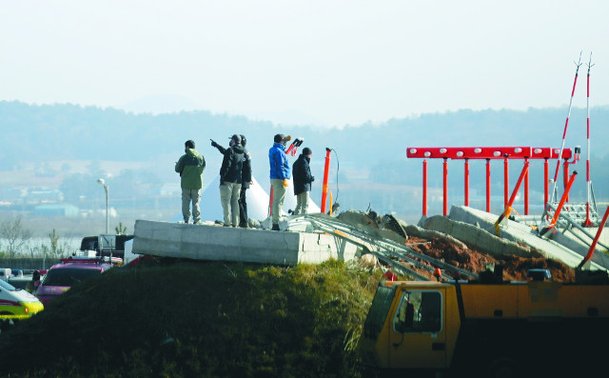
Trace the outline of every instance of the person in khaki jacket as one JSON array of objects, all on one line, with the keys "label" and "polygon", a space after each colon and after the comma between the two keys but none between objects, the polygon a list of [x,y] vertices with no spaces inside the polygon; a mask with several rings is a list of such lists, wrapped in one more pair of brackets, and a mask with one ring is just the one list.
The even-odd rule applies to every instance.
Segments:
[{"label": "person in khaki jacket", "polygon": [[182,193],[182,212],[185,223],[189,223],[191,213],[190,209],[192,204],[192,220],[194,225],[200,223],[200,191],[203,183],[202,176],[206,163],[204,157],[195,150],[195,142],[191,140],[185,141],[185,152],[175,164],[175,171],[180,174]]}]

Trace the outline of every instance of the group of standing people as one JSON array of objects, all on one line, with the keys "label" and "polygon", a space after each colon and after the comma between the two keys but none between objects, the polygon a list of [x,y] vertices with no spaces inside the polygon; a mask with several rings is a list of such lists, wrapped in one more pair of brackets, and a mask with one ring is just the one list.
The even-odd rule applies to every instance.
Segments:
[{"label": "group of standing people", "polygon": [[[228,149],[211,140],[211,145],[224,155],[220,171],[220,194],[224,220],[224,226],[241,227],[248,227],[246,192],[252,183],[251,160],[245,147],[246,139],[244,135],[235,134],[231,136]],[[280,213],[284,203],[286,191],[293,171],[294,179],[294,193],[297,198],[297,205],[294,214],[306,214],[309,204],[309,194],[314,178],[311,174],[309,163],[312,155],[311,149],[305,147],[301,154],[291,167],[288,162],[286,151],[286,144],[291,138],[282,134],[276,134],[274,138],[274,143],[269,152],[270,176],[273,197],[271,210],[272,214],[272,230],[279,230]],[[201,223],[200,203],[200,191],[202,187],[202,174],[206,165],[205,159],[195,148],[194,140],[187,140],[185,144],[185,152],[175,164],[175,171],[180,174],[182,193],[182,212],[185,223],[189,223],[192,215],[192,223],[197,224]]]}]

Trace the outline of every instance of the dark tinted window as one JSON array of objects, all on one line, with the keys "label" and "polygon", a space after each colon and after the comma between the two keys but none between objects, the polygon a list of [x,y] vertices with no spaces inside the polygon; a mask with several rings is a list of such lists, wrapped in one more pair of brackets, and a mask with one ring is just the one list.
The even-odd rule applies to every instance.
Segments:
[{"label": "dark tinted window", "polygon": [[376,338],[380,332],[385,322],[391,306],[396,288],[395,286],[391,287],[379,286],[371,305],[364,326],[364,335],[370,338]]},{"label": "dark tinted window", "polygon": [[411,290],[403,293],[402,299],[394,320],[394,329],[400,332],[438,332],[441,328],[441,296],[439,292]]},{"label": "dark tinted window", "polygon": [[71,286],[89,278],[95,277],[101,274],[101,271],[93,269],[82,269],[66,268],[64,269],[53,269],[49,270],[44,280],[43,285],[50,286]]}]

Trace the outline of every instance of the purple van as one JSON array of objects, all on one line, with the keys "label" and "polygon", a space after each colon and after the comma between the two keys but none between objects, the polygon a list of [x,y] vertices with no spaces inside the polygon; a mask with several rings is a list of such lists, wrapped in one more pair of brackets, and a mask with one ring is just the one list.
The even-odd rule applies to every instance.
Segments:
[{"label": "purple van", "polygon": [[34,293],[37,298],[45,305],[54,298],[69,290],[72,286],[90,278],[96,277],[114,266],[110,263],[104,261],[99,258],[89,258],[69,257],[71,258],[61,259],[61,263],[53,265],[47,272]]}]

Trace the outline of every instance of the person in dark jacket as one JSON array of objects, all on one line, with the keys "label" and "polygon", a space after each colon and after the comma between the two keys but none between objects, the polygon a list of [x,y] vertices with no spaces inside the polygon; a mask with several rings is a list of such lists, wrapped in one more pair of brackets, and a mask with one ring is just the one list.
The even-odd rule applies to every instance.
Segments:
[{"label": "person in dark jacket", "polygon": [[[250,156],[246,149],[245,149],[247,141],[245,135],[240,135],[241,139],[241,145],[244,149],[244,158],[243,163],[241,189],[238,204],[239,202],[239,226],[245,228],[249,227],[248,221],[248,217],[246,196],[246,192],[252,183],[251,162]],[[224,155],[227,149],[223,147],[213,140],[211,140],[211,145],[219,150]]]},{"label": "person in dark jacket", "polygon": [[242,183],[243,173],[244,153],[244,149],[241,143],[241,137],[236,134],[230,138],[229,148],[225,150],[222,165],[220,171],[220,193],[224,216],[224,225],[227,226],[237,227],[239,223],[239,201]]},{"label": "person in dark jacket", "polygon": [[188,224],[191,213],[190,208],[192,203],[192,211],[193,223],[196,224],[200,222],[200,207],[199,203],[200,197],[200,191],[203,183],[202,174],[206,165],[204,157],[195,150],[195,142],[191,140],[185,141],[185,152],[175,164],[175,171],[180,174],[181,179],[182,197],[182,210],[184,222]]},{"label": "person in dark jacket", "polygon": [[307,214],[309,202],[309,193],[315,177],[311,175],[310,166],[310,161],[312,154],[311,148],[305,147],[297,160],[293,163],[292,170],[294,185],[294,193],[297,198],[297,204],[294,213],[295,215],[302,214]]}]

